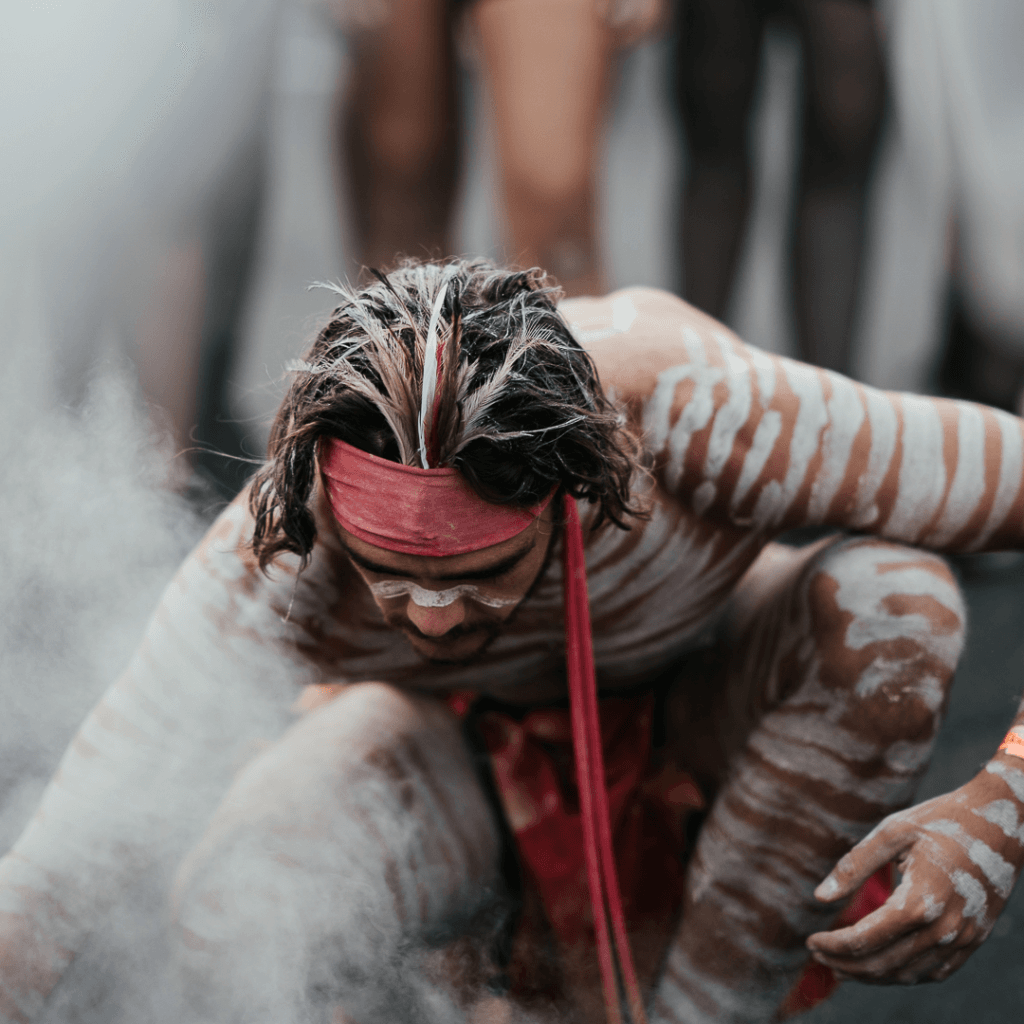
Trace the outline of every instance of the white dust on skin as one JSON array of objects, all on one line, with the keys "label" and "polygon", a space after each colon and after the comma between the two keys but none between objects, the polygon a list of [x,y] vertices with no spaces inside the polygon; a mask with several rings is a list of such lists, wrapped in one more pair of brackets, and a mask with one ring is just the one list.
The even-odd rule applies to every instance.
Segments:
[{"label": "white dust on skin", "polygon": [[475,603],[494,609],[507,607],[517,604],[518,598],[504,598],[485,594],[473,584],[460,584],[451,588],[436,590],[421,587],[412,581],[400,580],[389,580],[368,584],[374,596],[383,600],[392,600],[409,595],[413,603],[422,608],[447,608],[458,600],[465,598]]}]

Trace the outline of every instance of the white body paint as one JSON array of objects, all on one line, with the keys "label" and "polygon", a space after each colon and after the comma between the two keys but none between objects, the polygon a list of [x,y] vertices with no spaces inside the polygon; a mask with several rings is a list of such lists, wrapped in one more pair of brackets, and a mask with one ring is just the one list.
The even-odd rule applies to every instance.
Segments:
[{"label": "white body paint", "polygon": [[471,584],[462,584],[443,590],[432,590],[420,587],[414,582],[402,580],[391,580],[368,584],[373,595],[387,601],[408,595],[418,607],[427,608],[447,607],[463,597],[490,608],[502,608],[516,604],[518,599],[494,597],[483,594],[478,587]]}]

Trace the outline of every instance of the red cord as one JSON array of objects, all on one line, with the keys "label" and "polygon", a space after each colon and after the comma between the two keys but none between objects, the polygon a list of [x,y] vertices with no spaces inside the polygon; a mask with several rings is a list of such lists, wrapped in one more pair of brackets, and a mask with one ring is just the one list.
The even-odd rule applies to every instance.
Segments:
[{"label": "red cord", "polygon": [[[608,1024],[622,1024],[615,964],[617,958],[632,1024],[648,1024],[629,945],[613,851],[600,730],[582,532],[574,499],[564,496],[565,526],[563,542],[566,655],[574,744],[588,880]],[[609,941],[608,913],[611,917],[613,940]]]}]

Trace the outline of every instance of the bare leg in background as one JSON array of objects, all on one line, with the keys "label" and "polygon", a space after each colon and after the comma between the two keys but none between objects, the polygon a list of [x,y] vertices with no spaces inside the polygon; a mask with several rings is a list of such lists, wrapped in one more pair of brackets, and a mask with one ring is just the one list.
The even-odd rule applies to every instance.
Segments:
[{"label": "bare leg in background", "polygon": [[863,0],[799,0],[798,15],[804,54],[803,150],[800,171],[793,259],[796,313],[801,359],[842,372],[848,372],[863,258],[867,190],[879,139],[886,98],[885,66],[879,19],[870,2]]},{"label": "bare leg in background", "polygon": [[616,36],[592,0],[479,0],[471,10],[479,36],[483,66],[493,105],[497,141],[501,195],[508,238],[506,246],[510,262],[523,266],[539,265],[553,274],[569,295],[601,295],[607,290],[597,233],[597,166],[606,118]]},{"label": "bare leg in background", "polygon": [[340,201],[348,211],[356,238],[357,256],[363,266],[385,268],[393,267],[397,255],[446,257],[452,253],[451,226],[461,163],[455,59],[450,0],[388,0],[386,21],[352,35],[353,64],[346,91],[340,83],[333,115],[335,156],[339,170]]},{"label": "bare leg in background", "polygon": [[792,0],[778,5],[759,0],[685,0],[672,90],[686,133],[689,161],[680,225],[684,298],[718,318],[726,315],[750,212],[753,169],[750,141],[750,120],[763,40],[765,19],[771,7],[792,15],[799,30],[804,58],[802,137],[792,255],[793,290],[800,358],[833,369],[848,372],[863,256],[866,195],[881,128],[886,92],[884,59],[879,18],[868,0]]},{"label": "bare leg in background", "polygon": [[673,96],[685,129],[689,160],[679,228],[683,262],[683,297],[718,319],[725,316],[743,240],[751,201],[752,167],[748,127],[756,82],[763,35],[763,17],[759,0],[683,0],[678,48],[673,71]]}]

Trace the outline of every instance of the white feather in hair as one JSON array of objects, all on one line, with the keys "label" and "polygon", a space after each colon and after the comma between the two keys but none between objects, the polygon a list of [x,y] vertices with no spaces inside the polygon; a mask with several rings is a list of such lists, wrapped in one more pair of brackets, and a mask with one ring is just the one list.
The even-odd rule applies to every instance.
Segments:
[{"label": "white feather in hair", "polygon": [[434,302],[429,323],[424,356],[421,397],[418,426],[420,460],[423,468],[431,468],[429,464],[429,449],[436,446],[430,444],[429,433],[433,426],[433,414],[438,383],[438,365],[439,353],[438,330],[441,311],[447,293],[448,281],[444,280]]}]

